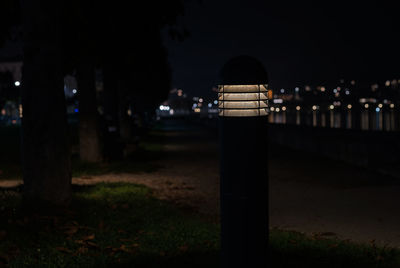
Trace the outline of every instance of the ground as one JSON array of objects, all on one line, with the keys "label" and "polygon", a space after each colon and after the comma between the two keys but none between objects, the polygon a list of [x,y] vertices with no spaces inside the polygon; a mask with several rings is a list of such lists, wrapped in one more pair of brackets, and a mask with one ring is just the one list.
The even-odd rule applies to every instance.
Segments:
[{"label": "ground", "polygon": [[[318,234],[331,237],[336,236],[342,239],[365,242],[373,242],[381,245],[400,246],[400,216],[397,212],[400,199],[400,183],[393,178],[350,165],[309,154],[305,154],[283,147],[271,145],[269,149],[269,203],[270,227],[303,232],[312,235]],[[149,172],[138,172],[95,175],[86,175],[73,178],[73,183],[81,185],[102,182],[127,182],[143,184],[154,190],[155,196],[184,208],[189,208],[206,216],[213,221],[218,221],[219,205],[219,167],[217,133],[215,129],[193,127],[182,129],[172,127],[166,132],[162,132],[162,139],[154,139],[160,143],[153,150],[162,150],[160,157],[153,159],[153,163],[157,168]],[[0,187],[11,187],[21,183],[19,180],[1,180]],[[161,132],[153,132],[156,137]]]}]

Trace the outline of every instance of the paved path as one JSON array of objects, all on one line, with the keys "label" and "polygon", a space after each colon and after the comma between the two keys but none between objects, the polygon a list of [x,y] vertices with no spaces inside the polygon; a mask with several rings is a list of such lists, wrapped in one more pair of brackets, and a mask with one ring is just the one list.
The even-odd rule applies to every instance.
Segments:
[{"label": "paved path", "polygon": [[[302,154],[279,147],[271,147],[269,164],[270,170],[270,226],[310,233],[321,232],[333,232],[341,238],[359,241],[369,241],[375,239],[377,244],[384,244],[388,243],[393,246],[400,246],[400,182],[378,174],[337,162],[307,154]],[[164,147],[167,153],[165,158],[157,161],[164,167],[156,172],[135,174],[116,174],[79,178],[73,178],[73,184],[90,184],[102,181],[123,181],[144,184],[154,189],[156,196],[170,201],[182,206],[187,206],[196,209],[200,212],[217,218],[219,207],[219,177],[217,145],[215,133],[200,131],[181,132],[177,131],[166,132],[167,140]],[[0,187],[9,186],[21,182],[11,181],[1,181]]]},{"label": "paved path", "polygon": [[322,158],[309,154],[303,154],[283,149],[276,148],[270,162],[270,226],[285,229],[302,231],[307,233],[326,232],[336,233],[340,238],[366,242],[374,240],[376,244],[400,247],[400,215],[399,211],[400,199],[400,181],[363,169],[354,167],[341,163]]}]

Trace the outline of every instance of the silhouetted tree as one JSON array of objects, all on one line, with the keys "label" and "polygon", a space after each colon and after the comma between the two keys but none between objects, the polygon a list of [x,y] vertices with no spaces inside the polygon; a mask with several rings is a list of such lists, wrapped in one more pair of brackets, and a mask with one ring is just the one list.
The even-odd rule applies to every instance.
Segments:
[{"label": "silhouetted tree", "polygon": [[63,1],[37,0],[21,0],[24,50],[24,62],[21,94],[23,107],[22,130],[22,151],[23,163],[24,197],[28,204],[45,202],[47,204],[63,205],[69,203],[71,192],[71,177],[70,154],[67,136],[68,132],[63,79],[65,70],[63,64],[64,60],[63,37],[63,22],[65,6]]},{"label": "silhouetted tree", "polygon": [[80,160],[87,162],[101,162],[103,158],[102,153],[102,145],[100,131],[95,78],[95,69],[98,62],[97,54],[99,54],[98,45],[98,32],[96,24],[100,18],[97,17],[98,12],[97,3],[94,1],[70,1],[68,16],[66,19],[68,26],[68,49],[71,71],[75,70],[78,87],[79,113],[79,144]]},{"label": "silhouetted tree", "polygon": [[0,47],[1,47],[6,39],[10,37],[10,28],[20,23],[20,11],[19,4],[18,0],[3,0],[1,1],[0,2]]},{"label": "silhouetted tree", "polygon": [[110,6],[100,6],[101,19],[98,26],[101,30],[100,39],[98,43],[101,47],[101,61],[104,76],[105,114],[109,125],[115,132],[108,133],[109,141],[113,143],[105,148],[117,148],[120,152],[120,140],[128,140],[131,134],[130,127],[130,119],[127,115],[127,108],[133,106],[133,111],[143,119],[146,114],[152,113],[157,105],[166,98],[170,87],[170,70],[167,59],[167,54],[162,42],[160,32],[165,26],[170,25],[172,34],[181,37],[186,32],[175,26],[177,17],[183,14],[183,0],[174,0],[167,3],[155,3],[147,1],[139,1],[135,2],[134,8],[128,8],[128,3]]}]

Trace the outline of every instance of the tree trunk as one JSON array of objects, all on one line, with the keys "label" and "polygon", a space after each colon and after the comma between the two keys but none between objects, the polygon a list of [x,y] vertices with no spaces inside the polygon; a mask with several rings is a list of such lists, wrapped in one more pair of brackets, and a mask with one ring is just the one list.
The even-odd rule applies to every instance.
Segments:
[{"label": "tree trunk", "polygon": [[97,102],[95,81],[94,66],[88,61],[80,64],[77,69],[77,74],[79,105],[79,140],[80,158],[82,161],[94,163],[102,161],[102,154],[99,124],[97,106]]},{"label": "tree trunk", "polygon": [[69,202],[71,195],[71,180],[70,153],[67,134],[68,130],[67,123],[65,100],[62,68],[60,66],[62,59],[61,44],[57,26],[59,22],[58,12],[61,7],[55,3],[32,0],[22,0],[23,13],[24,49],[24,60],[21,97],[23,107],[22,130],[22,157],[23,163],[24,197],[26,204],[34,204],[39,203],[49,205],[64,205]]},{"label": "tree trunk", "polygon": [[131,118],[129,117],[127,112],[129,107],[129,98],[128,93],[127,82],[125,81],[119,81],[118,93],[118,99],[119,103],[118,107],[119,117],[119,121],[120,137],[123,142],[128,142],[132,139]]},{"label": "tree trunk", "polygon": [[103,76],[104,94],[105,122],[104,145],[105,157],[109,160],[119,160],[123,158],[123,146],[120,139],[119,116],[118,103],[119,105],[118,96],[118,75],[110,64],[106,64],[103,68]]}]

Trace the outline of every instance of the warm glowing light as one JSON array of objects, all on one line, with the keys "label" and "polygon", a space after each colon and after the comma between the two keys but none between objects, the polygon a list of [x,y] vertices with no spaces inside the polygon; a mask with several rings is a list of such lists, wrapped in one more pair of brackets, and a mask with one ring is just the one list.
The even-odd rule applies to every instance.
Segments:
[{"label": "warm glowing light", "polygon": [[129,109],[127,111],[128,116],[131,116],[132,115],[132,111],[133,110]]},{"label": "warm glowing light", "polygon": [[284,106],[282,107],[282,111],[286,111],[287,108]]},{"label": "warm glowing light", "polygon": [[196,113],[200,113],[201,109],[199,108],[195,108],[194,111]]},{"label": "warm glowing light", "polygon": [[280,112],[280,108],[276,108],[276,112]]},{"label": "warm glowing light", "polygon": [[271,111],[273,112],[275,109],[274,107],[271,107],[270,110]]},{"label": "warm glowing light", "polygon": [[348,104],[347,107],[348,109],[352,109],[352,105],[350,104]]},{"label": "warm glowing light", "polygon": [[378,107],[381,108],[383,107],[383,104],[379,103],[381,104],[378,104]]},{"label": "warm glowing light", "polygon": [[355,83],[355,80],[352,80],[351,83],[351,85],[355,85],[356,81]]},{"label": "warm glowing light", "polygon": [[199,98],[199,102],[202,103],[203,102],[203,98]]},{"label": "warm glowing light", "polygon": [[317,106],[315,105],[313,105],[312,108],[313,111],[317,110]]},{"label": "warm glowing light", "polygon": [[323,86],[320,88],[321,92],[325,92],[326,90],[327,89]]},{"label": "warm glowing light", "polygon": [[388,86],[386,87],[390,86],[390,82],[391,83],[388,79],[385,83],[385,86]]},{"label": "warm glowing light", "polygon": [[335,109],[334,108],[334,105],[330,105],[329,108],[331,110]]},{"label": "warm glowing light", "polygon": [[390,108],[394,108],[396,106],[393,104],[394,103],[390,104]]},{"label": "warm glowing light", "polygon": [[267,116],[268,100],[268,94],[267,85],[219,85],[219,91],[218,98],[219,102],[218,106],[219,110],[219,115],[227,117],[240,117],[263,116]]},{"label": "warm glowing light", "polygon": [[301,110],[301,107],[300,106],[296,106],[296,110],[299,111]]},{"label": "warm glowing light", "polygon": [[182,89],[178,89],[178,92],[177,94],[180,98],[183,94],[183,90]]},{"label": "warm glowing light", "polygon": [[369,108],[369,104],[367,103],[363,106],[367,109]]}]

